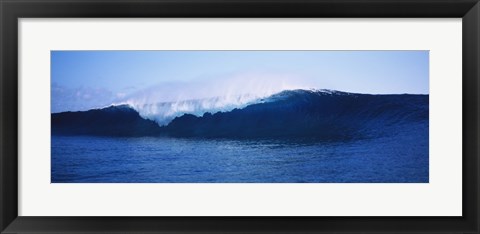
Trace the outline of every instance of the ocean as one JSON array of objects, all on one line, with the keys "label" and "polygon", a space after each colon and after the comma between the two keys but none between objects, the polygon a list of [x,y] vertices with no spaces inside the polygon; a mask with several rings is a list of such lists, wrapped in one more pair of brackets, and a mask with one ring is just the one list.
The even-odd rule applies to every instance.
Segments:
[{"label": "ocean", "polygon": [[402,134],[395,136],[335,142],[300,140],[293,141],[279,140],[243,140],[154,137],[109,137],[87,136],[51,136],[51,183],[58,183],[429,183],[428,137],[423,134]]}]

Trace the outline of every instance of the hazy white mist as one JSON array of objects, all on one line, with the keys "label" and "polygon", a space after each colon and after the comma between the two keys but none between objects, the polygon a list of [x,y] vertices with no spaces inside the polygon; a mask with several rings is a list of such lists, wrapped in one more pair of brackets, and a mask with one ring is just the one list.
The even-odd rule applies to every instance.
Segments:
[{"label": "hazy white mist", "polygon": [[204,82],[172,83],[174,82],[159,84],[133,93],[113,103],[114,105],[127,104],[137,110],[142,117],[157,121],[161,125],[167,124],[173,119],[186,113],[200,116],[207,112],[214,113],[221,111],[228,111],[238,108],[242,108],[249,104],[254,103],[261,99],[284,90],[317,88],[316,85],[307,79],[293,76],[283,75],[261,74],[243,74],[221,79],[210,79]]}]

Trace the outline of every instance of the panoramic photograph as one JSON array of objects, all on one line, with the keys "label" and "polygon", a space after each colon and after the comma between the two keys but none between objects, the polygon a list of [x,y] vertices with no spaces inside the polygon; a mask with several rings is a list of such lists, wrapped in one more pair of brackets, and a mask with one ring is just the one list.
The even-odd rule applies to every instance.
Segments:
[{"label": "panoramic photograph", "polygon": [[429,51],[198,51],[51,51],[51,183],[429,183]]}]

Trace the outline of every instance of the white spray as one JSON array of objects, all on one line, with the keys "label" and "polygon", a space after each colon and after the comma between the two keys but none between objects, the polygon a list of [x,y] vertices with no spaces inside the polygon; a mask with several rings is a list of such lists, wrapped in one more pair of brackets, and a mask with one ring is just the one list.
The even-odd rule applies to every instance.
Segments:
[{"label": "white spray", "polygon": [[230,111],[236,108],[242,108],[250,104],[260,102],[260,100],[274,94],[285,90],[314,88],[312,83],[294,76],[260,74],[243,74],[229,77],[225,79],[211,79],[206,82],[170,83],[160,84],[127,96],[113,105],[128,104],[139,112],[142,117],[154,120],[161,125],[165,125],[175,118],[184,114],[192,114],[200,116],[207,112],[214,113],[222,111]]}]

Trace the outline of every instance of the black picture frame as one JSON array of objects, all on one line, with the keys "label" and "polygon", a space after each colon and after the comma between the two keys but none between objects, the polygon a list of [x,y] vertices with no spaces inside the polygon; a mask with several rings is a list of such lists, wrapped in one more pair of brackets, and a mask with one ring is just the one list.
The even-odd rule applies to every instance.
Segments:
[{"label": "black picture frame", "polygon": [[[0,233],[7,233],[192,233],[295,233],[374,232],[396,233],[403,232],[479,233],[479,122],[480,12],[480,5],[477,0],[259,0],[140,0],[97,1],[89,0],[0,0],[1,29],[0,85],[1,89],[0,102],[0,168]],[[463,215],[459,217],[32,217],[18,216],[18,128],[18,18],[40,18],[77,17],[99,18],[112,17],[252,17],[337,17],[436,18],[462,18],[463,75],[462,79],[463,151]]]}]

